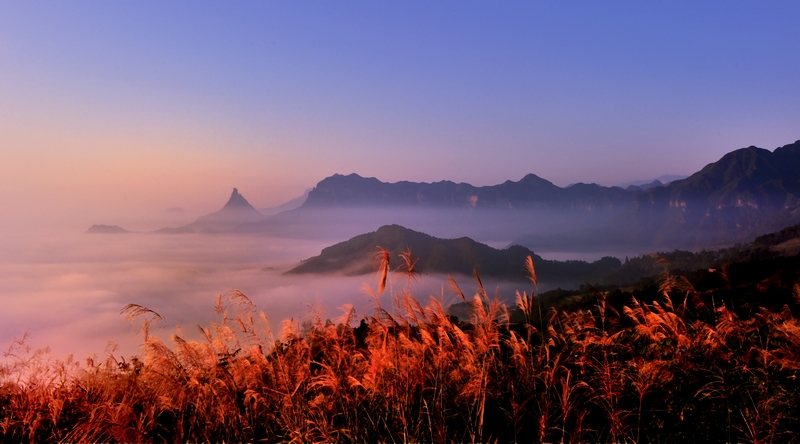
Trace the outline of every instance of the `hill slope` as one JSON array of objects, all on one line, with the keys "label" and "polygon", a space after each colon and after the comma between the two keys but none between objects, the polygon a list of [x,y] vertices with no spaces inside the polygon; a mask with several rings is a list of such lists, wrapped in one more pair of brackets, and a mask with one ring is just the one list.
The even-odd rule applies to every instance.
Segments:
[{"label": "hill slope", "polygon": [[409,248],[417,259],[417,268],[423,273],[453,273],[470,274],[475,270],[483,276],[511,279],[525,279],[524,264],[527,256],[531,256],[538,273],[553,281],[563,280],[576,281],[594,281],[621,265],[617,258],[604,258],[591,264],[583,261],[573,261],[561,262],[544,260],[525,247],[515,246],[499,250],[465,237],[457,239],[440,239],[396,225],[381,226],[376,232],[359,235],[349,240],[323,249],[320,255],[304,261],[288,273],[292,274],[313,273],[341,273],[354,275],[375,272],[373,261],[378,246],[389,251],[392,258],[390,266],[394,269],[400,265],[399,254]]},{"label": "hill slope", "polygon": [[[623,266],[611,272],[602,281],[607,284],[628,285],[636,282],[641,278],[655,277],[667,269],[679,270],[683,272],[689,272],[697,270],[717,269],[735,264],[763,262],[781,258],[792,257],[800,258],[800,224],[772,233],[760,236],[751,242],[717,250],[705,250],[694,252],[677,250],[632,258],[626,261]],[[771,272],[776,273],[780,270],[776,269]]]}]

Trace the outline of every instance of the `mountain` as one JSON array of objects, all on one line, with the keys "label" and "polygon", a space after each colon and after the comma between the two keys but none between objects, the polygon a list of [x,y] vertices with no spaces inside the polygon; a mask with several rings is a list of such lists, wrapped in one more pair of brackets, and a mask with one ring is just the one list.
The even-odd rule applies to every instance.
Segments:
[{"label": "mountain", "polygon": [[[697,252],[675,250],[671,252],[664,252],[626,259],[623,266],[613,271],[603,278],[604,283],[608,284],[625,285],[633,284],[643,278],[652,278],[662,273],[666,264],[669,269],[685,272],[721,269],[736,264],[762,262],[769,261],[780,258],[793,257],[800,260],[800,223],[778,231],[760,236],[751,242],[717,250],[704,250]],[[766,269],[767,276],[778,274],[780,269]]]},{"label": "mountain", "polygon": [[631,186],[648,188],[653,184],[657,184],[660,186],[668,184],[674,181],[684,179],[689,177],[685,175],[665,174],[654,179],[648,180],[639,180],[628,182],[618,185],[620,188],[624,188],[626,189]]},{"label": "mountain", "polygon": [[580,183],[561,188],[531,173],[519,180],[481,187],[448,181],[422,183],[405,181],[389,183],[355,174],[330,176],[317,183],[301,206],[235,229],[239,231],[300,238],[340,239],[352,237],[378,226],[396,224],[443,238],[471,237],[479,240],[523,245],[535,250],[546,249],[553,251],[607,249],[699,248],[729,244],[800,222],[800,207],[798,203],[798,148],[796,143],[770,151],[754,147],[733,151],[689,177],[673,181],[677,176],[663,176],[653,181],[630,185],[628,189]]},{"label": "mountain", "polygon": [[[659,180],[623,188],[581,183],[560,187],[531,173],[521,179],[490,186],[476,186],[448,181],[422,183],[405,181],[389,183],[355,174],[330,176],[319,182],[299,207],[266,217],[261,215],[235,190],[225,208],[183,227],[159,230],[170,233],[193,232],[231,232],[302,238],[339,239],[352,237],[378,226],[396,224],[443,238],[470,237],[481,241],[510,242],[538,250],[564,251],[614,248],[661,249],[683,248],[694,249],[732,244],[800,222],[800,145],[800,141],[770,151],[752,146],[731,152],[689,177],[665,183]],[[662,176],[666,181],[674,176]]]},{"label": "mountain", "polygon": [[530,173],[518,181],[507,181],[498,185],[477,187],[470,184],[445,181],[430,183],[407,182],[387,183],[371,177],[362,177],[356,174],[344,175],[337,174],[321,180],[309,193],[305,202],[298,208],[277,214],[262,221],[239,227],[237,231],[298,238],[339,239],[352,237],[382,225],[397,224],[440,237],[453,238],[468,236],[482,240],[507,242],[526,233],[549,234],[592,227],[618,213],[628,206],[640,190],[633,192],[621,189],[581,183],[563,188]]},{"label": "mountain", "polygon": [[465,237],[454,239],[440,239],[396,225],[386,225],[373,232],[360,235],[322,250],[320,255],[306,260],[287,273],[292,274],[315,273],[340,273],[352,275],[367,274],[375,271],[373,260],[379,246],[389,251],[391,259],[390,266],[394,269],[401,265],[400,254],[410,248],[414,257],[418,258],[417,267],[421,273],[458,273],[470,275],[475,269],[481,276],[511,279],[526,279],[524,264],[527,256],[531,256],[538,274],[545,276],[551,281],[567,281],[581,283],[598,279],[622,265],[618,259],[607,257],[593,263],[578,261],[561,262],[544,260],[525,247],[515,246],[499,250]]},{"label": "mountain", "polygon": [[300,208],[337,207],[380,207],[395,206],[425,208],[471,208],[516,209],[546,206],[557,208],[577,209],[593,211],[623,207],[631,202],[636,194],[617,187],[604,187],[594,184],[575,184],[564,189],[533,174],[529,174],[516,182],[510,180],[498,185],[478,187],[469,184],[444,181],[429,183],[406,182],[386,183],[372,177],[365,178],[356,174],[344,175],[335,174],[321,181],[310,192],[306,201]]},{"label": "mountain", "polygon": [[655,180],[651,182],[638,185],[629,185],[624,188],[628,191],[643,191],[647,190],[651,188],[664,186],[665,184],[659,180]]},{"label": "mountain", "polygon": [[800,254],[800,223],[783,229],[779,231],[763,235],[756,238],[751,245],[751,249],[759,249],[766,250],[774,254],[779,255],[787,256]]},{"label": "mountain", "polygon": [[654,240],[660,243],[681,243],[687,245],[698,245],[739,241],[796,223],[800,221],[800,140],[792,144],[777,148],[773,152],[752,146],[731,152],[686,179],[675,181],[664,187],[653,188],[635,197],[633,205],[620,215],[614,222],[621,222],[630,229],[629,235],[633,241]]},{"label": "mountain", "polygon": [[800,141],[770,151],[752,146],[733,151],[687,178],[674,181],[665,186],[650,188],[636,195],[625,210],[595,227],[561,234],[558,238],[541,235],[529,235],[518,238],[513,242],[533,248],[557,248],[564,245],[577,245],[585,247],[600,245],[621,247],[634,245],[658,248],[687,248],[694,249],[734,244],[800,222]]},{"label": "mountain", "polygon": [[132,232],[115,225],[108,225],[96,224],[87,229],[86,233],[93,234],[115,234],[130,233]]},{"label": "mountain", "polygon": [[307,199],[309,193],[312,189],[307,189],[302,196],[297,197],[277,206],[265,208],[257,209],[260,213],[266,216],[270,216],[285,211],[291,210],[300,207]]},{"label": "mountain", "polygon": [[252,223],[264,220],[265,216],[259,212],[234,188],[228,201],[222,209],[213,213],[200,217],[193,223],[176,228],[163,228],[157,231],[158,233],[171,234],[176,234],[200,232],[208,233],[236,231],[241,226],[245,224]]}]

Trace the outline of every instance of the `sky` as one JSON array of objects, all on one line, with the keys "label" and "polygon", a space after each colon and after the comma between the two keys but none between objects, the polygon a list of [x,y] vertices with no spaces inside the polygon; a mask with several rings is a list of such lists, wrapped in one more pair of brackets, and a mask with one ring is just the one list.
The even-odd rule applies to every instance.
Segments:
[{"label": "sky", "polygon": [[178,206],[194,217],[221,208],[235,186],[257,208],[282,204],[329,175],[356,173],[386,181],[454,181],[487,186],[533,173],[562,186],[579,181],[611,185],[668,174],[691,174],[731,150],[752,145],[771,149],[800,140],[800,39],[796,31],[800,2],[572,2],[415,2],[315,2],[9,1],[0,3],[0,185],[1,227],[30,226],[45,220],[108,223],[137,214],[154,214]]}]

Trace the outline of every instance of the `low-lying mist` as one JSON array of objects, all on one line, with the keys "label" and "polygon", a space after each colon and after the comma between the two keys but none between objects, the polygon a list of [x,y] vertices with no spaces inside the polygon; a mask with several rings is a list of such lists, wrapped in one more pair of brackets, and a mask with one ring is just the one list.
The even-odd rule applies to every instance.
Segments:
[{"label": "low-lying mist", "polygon": [[[180,325],[189,338],[194,338],[195,325],[206,325],[220,318],[213,312],[217,296],[235,290],[243,291],[267,316],[277,336],[284,320],[292,318],[299,323],[315,315],[336,320],[341,314],[341,305],[354,304],[360,315],[371,314],[375,303],[362,288],[365,283],[377,289],[377,276],[371,275],[350,277],[309,275],[287,276],[282,274],[301,260],[318,254],[328,241],[279,238],[250,235],[223,235],[187,234],[174,236],[138,233],[102,235],[71,232],[67,234],[30,234],[4,237],[0,257],[0,298],[4,307],[0,315],[0,344],[4,349],[28,332],[26,343],[34,349],[50,347],[54,356],[103,354],[110,341],[118,346],[117,353],[126,356],[135,355],[142,336],[137,334],[141,326],[140,321],[126,322],[119,309],[130,303],[142,305],[159,313],[167,321],[152,325],[152,332],[166,340]],[[457,301],[447,289],[446,276],[422,276],[411,285],[412,295],[423,301],[434,295],[448,303]],[[483,279],[488,292],[497,289],[502,299],[511,300],[519,284]],[[399,291],[409,283],[397,273],[381,299],[384,308],[391,305],[390,290]],[[474,279],[466,276],[454,276],[468,296],[476,289]],[[551,288],[543,275],[540,290]]]},{"label": "low-lying mist", "polygon": [[507,244],[524,235],[539,235],[544,236],[561,235],[595,225],[610,218],[613,214],[606,211],[590,211],[556,210],[547,208],[505,209],[459,208],[424,208],[393,206],[384,207],[302,208],[285,212],[269,218],[263,222],[242,226],[242,231],[258,232],[285,237],[344,240],[366,232],[374,231],[382,225],[396,224],[440,238],[456,238],[465,236],[484,243]]}]

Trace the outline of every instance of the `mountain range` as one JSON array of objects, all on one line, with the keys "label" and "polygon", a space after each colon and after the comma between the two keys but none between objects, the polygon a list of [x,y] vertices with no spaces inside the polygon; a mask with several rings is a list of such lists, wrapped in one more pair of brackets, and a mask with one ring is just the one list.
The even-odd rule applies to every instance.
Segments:
[{"label": "mountain range", "polygon": [[[446,181],[431,183],[398,182],[388,183],[355,175],[335,175],[322,180],[309,194],[305,203],[292,214],[278,215],[303,223],[304,213],[310,216],[325,210],[348,210],[356,212],[350,220],[347,215],[330,218],[340,224],[358,226],[364,209],[393,213],[394,220],[368,221],[383,223],[400,223],[422,231],[451,236],[464,235],[491,240],[518,233],[510,243],[524,245],[534,249],[553,249],[597,247],[698,248],[738,242],[800,222],[800,141],[770,151],[753,146],[732,151],[689,177],[672,181],[660,187],[656,182],[625,188],[578,183],[562,188],[531,173],[518,182],[508,181],[498,185],[482,187]],[[275,220],[260,223],[264,227],[275,224]],[[442,226],[463,228],[443,231]]]},{"label": "mountain range", "polygon": [[595,211],[628,205],[635,193],[616,187],[604,187],[594,184],[577,183],[563,189],[533,174],[528,174],[516,183],[510,180],[498,185],[478,187],[465,183],[446,181],[431,183],[402,182],[386,183],[374,178],[365,178],[355,174],[345,175],[336,174],[323,180],[310,192],[306,201],[300,208],[337,207],[381,207],[394,206],[428,208],[474,208],[497,209],[522,209],[546,206],[551,207]]},{"label": "mountain range", "polygon": [[298,207],[267,216],[258,211],[235,189],[226,205],[220,210],[181,227],[157,230],[165,234],[232,232],[303,238],[337,239],[350,238],[379,226],[397,224],[443,238],[469,237],[485,242],[517,244],[539,251],[600,248],[701,248],[735,243],[800,222],[800,145],[800,141],[770,151],[752,146],[733,151],[688,177],[661,185],[656,181],[622,188],[579,183],[563,188],[531,173],[519,180],[481,187],[448,181],[429,183],[408,182],[386,183],[375,178],[336,174],[320,181],[313,189],[284,208]]},{"label": "mountain range", "polygon": [[700,237],[720,242],[726,239],[740,240],[794,224],[800,216],[800,141],[777,149],[773,152],[753,146],[728,153],[717,162],[710,164],[686,179],[674,182],[665,187],[648,190],[635,198],[634,203],[620,218],[628,221],[631,228],[637,229],[635,234],[640,239],[654,235],[660,238],[674,240],[685,237],[687,230],[696,239]]}]

